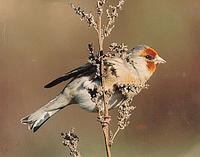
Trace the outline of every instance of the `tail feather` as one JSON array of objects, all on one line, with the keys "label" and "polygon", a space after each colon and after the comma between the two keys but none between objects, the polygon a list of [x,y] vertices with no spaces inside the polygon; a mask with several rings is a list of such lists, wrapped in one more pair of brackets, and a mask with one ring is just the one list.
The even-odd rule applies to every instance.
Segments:
[{"label": "tail feather", "polygon": [[69,104],[69,100],[62,94],[61,94],[44,106],[39,109],[33,113],[21,119],[21,123],[23,124],[27,124],[28,125],[28,129],[34,131],[32,132],[36,132],[48,119],[63,108]]}]

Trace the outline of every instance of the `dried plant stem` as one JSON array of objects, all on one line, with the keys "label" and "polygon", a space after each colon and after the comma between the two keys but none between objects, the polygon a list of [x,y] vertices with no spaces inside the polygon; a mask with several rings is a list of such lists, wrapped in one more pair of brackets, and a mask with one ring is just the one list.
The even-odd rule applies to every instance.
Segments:
[{"label": "dried plant stem", "polygon": [[115,137],[116,137],[120,130],[119,126],[110,140],[110,147],[114,141]]},{"label": "dried plant stem", "polygon": [[101,122],[102,126],[102,128],[104,136],[105,145],[106,149],[107,157],[111,157],[110,142],[109,130],[109,126],[110,118],[108,110],[108,102],[107,97],[105,93],[105,86],[104,82],[105,82],[104,80],[103,71],[104,68],[102,67],[104,66],[103,63],[103,59],[101,59],[101,67],[100,65],[101,71],[101,83],[103,90],[103,97],[104,111],[103,116],[104,120],[105,121]]},{"label": "dried plant stem", "polygon": [[97,32],[98,34],[99,50],[102,51],[103,51],[103,43],[104,37],[102,35],[102,15],[99,15],[97,24],[98,26]]},{"label": "dried plant stem", "polygon": [[111,157],[110,143],[109,136],[109,130],[108,125],[106,126],[102,126],[103,131],[104,135],[106,149],[107,157]]},{"label": "dried plant stem", "polygon": [[81,155],[79,151],[77,150],[78,146],[79,139],[77,135],[76,134],[74,129],[72,129],[66,133],[61,133],[61,136],[63,140],[62,142],[64,146],[68,148],[70,152],[70,155],[74,157],[81,157]]},{"label": "dried plant stem", "polygon": [[97,4],[97,10],[100,10],[97,13],[98,17],[97,26],[98,31],[97,29],[98,36],[99,48],[101,60],[100,66],[101,84],[103,91],[103,103],[104,109],[103,116],[104,120],[105,121],[101,122],[104,138],[106,150],[107,157],[111,157],[110,143],[109,134],[109,126],[110,118],[108,110],[108,102],[106,94],[105,83],[104,70],[103,51],[103,44],[104,38],[102,26],[102,21],[103,7],[106,2],[107,1],[98,1]]},{"label": "dried plant stem", "polygon": [[[129,114],[123,114],[125,112],[121,111],[121,110],[125,108],[126,106],[120,110],[121,116],[120,114],[119,120],[119,124],[117,129],[113,136],[111,138],[112,133],[110,131],[109,126],[111,118],[109,115],[109,94],[107,93],[111,92],[107,90],[105,86],[105,72],[104,63],[105,59],[104,56],[109,55],[109,51],[106,55],[103,48],[104,44],[104,39],[110,35],[114,27],[115,20],[118,16],[118,10],[121,10],[122,6],[125,2],[125,0],[119,0],[117,6],[113,6],[109,5],[109,9],[106,10],[108,22],[106,26],[103,25],[102,18],[103,13],[105,4],[109,0],[97,0],[97,19],[95,19],[95,16],[90,12],[88,13],[86,12],[78,6],[76,6],[72,4],[71,5],[76,14],[80,16],[81,20],[83,20],[90,26],[88,27],[93,27],[96,31],[98,35],[98,38],[99,50],[95,55],[93,47],[90,43],[89,46],[89,53],[90,51],[89,62],[92,64],[97,67],[97,69],[96,76],[100,78],[101,86],[97,88],[97,92],[95,97],[92,98],[94,102],[95,102],[97,106],[96,106],[99,112],[99,117],[98,117],[101,123],[103,133],[104,137],[106,151],[107,157],[111,157],[111,145],[119,131],[123,129],[127,126],[128,120],[130,116]],[[117,53],[123,60],[124,58],[125,60],[128,49],[126,48],[128,47],[123,44],[117,45],[119,44],[114,43],[110,46],[111,51],[116,51],[116,55]],[[122,90],[124,87],[119,86],[119,90],[120,90],[125,93],[129,91],[129,87],[128,86],[126,91]],[[101,100],[97,98],[102,98],[103,96],[103,100]],[[111,57],[113,55],[110,52]],[[128,111],[131,110],[131,109],[128,108]],[[75,155],[79,155],[77,152]]]}]

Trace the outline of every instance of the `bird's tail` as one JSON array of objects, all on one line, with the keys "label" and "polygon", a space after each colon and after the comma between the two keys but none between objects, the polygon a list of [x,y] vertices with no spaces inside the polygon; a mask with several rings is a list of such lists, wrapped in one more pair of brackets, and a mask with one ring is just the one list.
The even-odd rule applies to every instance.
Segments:
[{"label": "bird's tail", "polygon": [[36,132],[50,117],[56,113],[69,104],[70,101],[62,94],[59,94],[56,98],[52,100],[47,104],[39,109],[33,113],[21,119],[21,123],[23,124],[27,124],[28,125],[28,129],[33,130],[31,131]]}]

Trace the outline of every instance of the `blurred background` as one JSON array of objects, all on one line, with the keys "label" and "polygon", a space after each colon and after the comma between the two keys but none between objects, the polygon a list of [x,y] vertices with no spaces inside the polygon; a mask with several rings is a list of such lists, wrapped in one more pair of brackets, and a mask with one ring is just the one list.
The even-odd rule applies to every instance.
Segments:
[{"label": "blurred background", "polygon": [[[98,157],[105,156],[104,151],[104,144],[100,125],[97,121],[96,114],[86,112],[74,105],[60,112],[47,122],[38,132],[34,134],[27,130],[26,126],[20,124],[19,120],[24,116],[34,111],[54,97],[65,85],[61,84],[51,89],[44,89],[43,87],[47,82],[84,63],[87,61],[87,44],[92,41],[97,48],[97,36],[94,30],[87,27],[86,23],[80,21],[78,16],[73,11],[66,0],[0,0],[0,105],[0,156],[7,157],[33,157],[37,156],[50,157],[58,156],[60,157],[69,156],[68,151],[62,146],[61,142],[60,133],[68,130],[74,126],[80,138],[79,148],[82,152],[82,156],[93,157]],[[142,91],[134,100],[134,105],[138,107],[134,112],[131,118],[131,123],[127,129],[119,134],[112,148],[113,156],[118,157],[124,156],[131,157],[199,157],[200,151],[200,66],[199,62],[200,54],[200,1],[176,0],[167,1],[161,0],[128,0],[116,22],[116,26],[111,36],[105,42],[105,49],[108,49],[108,45],[113,42],[124,42],[131,48],[138,44],[146,44],[156,49],[165,60],[167,60],[167,64],[159,66],[156,73],[149,82],[150,86],[148,90]],[[95,11],[95,0],[72,0],[73,4],[78,4],[88,11]],[[113,131],[116,127],[116,120],[117,110],[111,112],[113,117],[112,126]],[[110,4],[116,4],[118,0],[110,0]]]}]

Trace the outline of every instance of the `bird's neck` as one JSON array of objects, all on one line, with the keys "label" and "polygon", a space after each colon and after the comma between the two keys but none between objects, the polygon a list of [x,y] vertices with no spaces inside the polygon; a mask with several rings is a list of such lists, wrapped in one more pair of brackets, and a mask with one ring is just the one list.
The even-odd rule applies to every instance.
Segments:
[{"label": "bird's neck", "polygon": [[136,60],[132,66],[133,66],[133,72],[134,74],[137,78],[141,84],[145,84],[149,79],[152,75],[155,70],[149,70],[149,66],[148,68],[146,61],[145,63],[144,60],[137,60],[137,62]]}]

